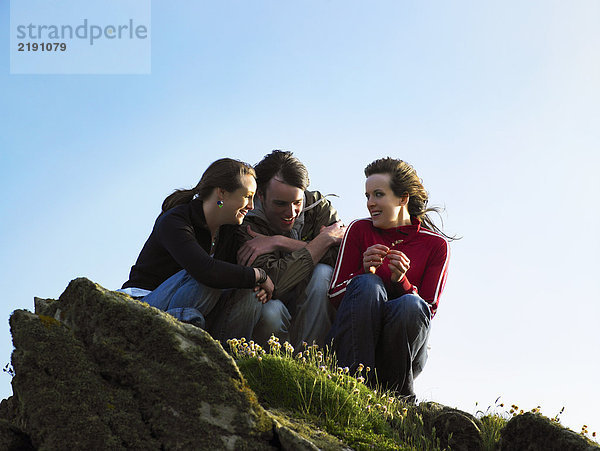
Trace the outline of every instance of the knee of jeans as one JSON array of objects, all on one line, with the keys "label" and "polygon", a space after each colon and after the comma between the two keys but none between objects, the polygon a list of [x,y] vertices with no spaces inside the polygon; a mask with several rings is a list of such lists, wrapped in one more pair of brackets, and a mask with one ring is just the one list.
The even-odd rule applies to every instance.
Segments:
[{"label": "knee of jeans", "polygon": [[430,320],[430,311],[427,304],[420,296],[413,294],[406,294],[401,297],[398,305],[398,309],[400,314],[400,320],[409,323],[414,324],[419,321],[428,324]]},{"label": "knee of jeans", "polygon": [[271,300],[263,305],[260,318],[261,327],[265,327],[271,330],[288,329],[291,319],[289,312],[283,303],[278,300]]},{"label": "knee of jeans", "polygon": [[372,294],[376,293],[381,294],[386,293],[385,287],[381,278],[374,274],[360,274],[362,275],[355,276],[350,282],[347,289],[346,296],[348,295],[348,292],[362,292]]},{"label": "knee of jeans", "polygon": [[329,287],[333,274],[333,268],[327,264],[319,263],[314,267],[311,280],[316,280],[321,281]]},{"label": "knee of jeans", "polygon": [[306,288],[306,293],[322,293],[325,297],[329,288],[331,281],[333,273],[333,268],[329,265],[318,263],[314,268],[309,282]]}]

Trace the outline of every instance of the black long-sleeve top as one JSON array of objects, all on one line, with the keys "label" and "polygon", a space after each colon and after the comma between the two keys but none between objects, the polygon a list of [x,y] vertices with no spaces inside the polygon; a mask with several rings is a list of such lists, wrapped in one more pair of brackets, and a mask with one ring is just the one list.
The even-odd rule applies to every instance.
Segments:
[{"label": "black long-sleeve top", "polygon": [[236,256],[239,245],[235,231],[237,226],[225,225],[220,227],[218,241],[213,259],[209,254],[211,247],[211,234],[207,226],[201,200],[193,200],[187,204],[180,205],[172,208],[158,217],[151,233],[130,273],[128,281],[123,284],[122,288],[132,287],[153,290],[172,275],[184,268],[196,281],[212,288],[252,288],[255,284],[255,273],[253,268],[236,264]]}]

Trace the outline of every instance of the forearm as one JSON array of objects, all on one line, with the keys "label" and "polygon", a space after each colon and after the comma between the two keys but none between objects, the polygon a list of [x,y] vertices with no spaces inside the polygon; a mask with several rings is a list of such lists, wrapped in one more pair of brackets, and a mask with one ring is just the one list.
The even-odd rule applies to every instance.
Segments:
[{"label": "forearm", "polygon": [[253,266],[263,268],[272,280],[275,286],[276,296],[281,296],[293,289],[299,283],[311,275],[314,267],[310,253],[304,248],[287,255],[281,258],[273,254],[264,255],[259,257],[254,261]]},{"label": "forearm", "polygon": [[316,265],[320,261],[331,246],[337,242],[330,236],[322,232],[306,245],[306,248],[309,252],[313,261],[313,264]]},{"label": "forearm", "polygon": [[307,243],[303,241],[291,238],[281,235],[275,235],[269,238],[274,240],[277,250],[287,252],[293,252],[300,249],[307,247]]}]

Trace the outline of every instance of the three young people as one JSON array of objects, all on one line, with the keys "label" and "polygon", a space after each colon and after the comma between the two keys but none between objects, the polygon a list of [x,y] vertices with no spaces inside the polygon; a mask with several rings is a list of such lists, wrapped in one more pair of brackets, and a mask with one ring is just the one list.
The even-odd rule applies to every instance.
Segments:
[{"label": "three young people", "polygon": [[[307,170],[290,152],[274,151],[252,169],[249,165],[229,159],[218,160],[209,167],[196,188],[176,192],[165,200],[162,211],[123,289],[134,295],[145,295],[142,300],[181,319],[206,328],[218,339],[246,336],[264,344],[272,333],[296,346],[303,341],[323,345],[332,343],[339,364],[355,370],[361,363],[376,370],[377,382],[404,395],[414,395],[413,381],[426,363],[430,320],[434,315],[446,278],[449,253],[447,238],[428,218],[427,193],[413,168],[403,161],[389,158],[377,160],[365,168],[368,218],[354,221],[346,230],[328,199],[318,192],[307,190],[309,182]],[[235,176],[223,168],[236,165]]]}]

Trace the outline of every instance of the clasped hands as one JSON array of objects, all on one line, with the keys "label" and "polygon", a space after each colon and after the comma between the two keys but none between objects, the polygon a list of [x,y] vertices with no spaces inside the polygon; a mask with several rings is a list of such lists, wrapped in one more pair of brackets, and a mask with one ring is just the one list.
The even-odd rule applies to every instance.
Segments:
[{"label": "clasped hands", "polygon": [[388,266],[392,274],[391,278],[392,282],[397,282],[401,280],[410,267],[410,261],[404,253],[398,250],[392,249],[382,244],[376,244],[367,248],[363,255],[363,265],[365,273],[375,273],[378,267],[384,263],[384,259],[388,259]]}]

